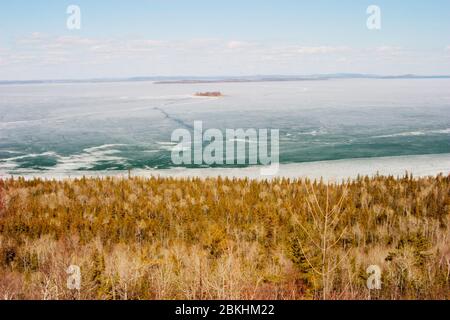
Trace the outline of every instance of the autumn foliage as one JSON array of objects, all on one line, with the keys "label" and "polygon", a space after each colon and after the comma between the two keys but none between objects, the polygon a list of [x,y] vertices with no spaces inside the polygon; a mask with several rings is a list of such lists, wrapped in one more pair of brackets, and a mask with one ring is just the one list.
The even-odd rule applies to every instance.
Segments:
[{"label": "autumn foliage", "polygon": [[[1,182],[3,211],[0,215],[0,298],[11,299],[324,299],[448,299],[450,290],[449,274],[450,212],[450,177],[442,176],[416,179],[408,175],[402,178],[386,177],[364,177],[338,184],[329,184],[319,181],[281,179],[266,181],[242,179],[102,178],[55,181],[11,179]],[[378,265],[382,271],[382,290],[368,291],[366,269],[371,265]],[[66,287],[67,279],[66,269],[70,265],[79,265],[82,273],[81,290],[75,292]]]}]

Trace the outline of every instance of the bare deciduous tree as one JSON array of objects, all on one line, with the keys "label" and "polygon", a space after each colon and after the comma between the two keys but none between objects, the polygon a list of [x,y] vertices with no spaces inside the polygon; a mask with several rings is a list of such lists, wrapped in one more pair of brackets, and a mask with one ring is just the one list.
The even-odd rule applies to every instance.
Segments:
[{"label": "bare deciduous tree", "polygon": [[311,191],[307,185],[305,185],[307,196],[306,201],[308,208],[309,217],[312,218],[312,228],[300,222],[299,226],[312,246],[316,248],[320,258],[318,263],[314,263],[311,256],[309,257],[305,250],[301,240],[297,239],[300,248],[304,257],[312,270],[321,277],[323,290],[322,295],[323,299],[327,299],[329,280],[330,275],[336,270],[349,253],[348,251],[338,260],[334,259],[330,253],[332,248],[339,243],[346,231],[347,227],[342,228],[341,232],[337,232],[341,226],[339,226],[342,215],[342,205],[346,195],[346,189],[345,186],[339,200],[335,205],[331,206],[329,196],[329,186],[326,187],[326,200],[324,209],[320,204],[314,187],[311,184]]}]

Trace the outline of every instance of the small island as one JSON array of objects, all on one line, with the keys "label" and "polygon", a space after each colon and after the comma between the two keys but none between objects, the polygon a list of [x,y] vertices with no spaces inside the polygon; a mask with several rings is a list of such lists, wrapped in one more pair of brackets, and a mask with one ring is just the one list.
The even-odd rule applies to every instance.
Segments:
[{"label": "small island", "polygon": [[223,96],[221,92],[217,91],[213,92],[199,92],[195,93],[194,97],[195,96],[200,97],[221,97]]}]

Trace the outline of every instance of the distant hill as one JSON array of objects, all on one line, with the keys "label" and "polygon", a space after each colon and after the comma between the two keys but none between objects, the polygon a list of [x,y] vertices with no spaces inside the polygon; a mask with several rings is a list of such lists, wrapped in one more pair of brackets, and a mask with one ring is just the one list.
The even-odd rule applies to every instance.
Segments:
[{"label": "distant hill", "polygon": [[333,74],[294,75],[265,75],[243,76],[204,77],[194,76],[175,76],[171,77],[163,76],[136,77],[124,78],[107,78],[85,79],[66,79],[44,80],[24,80],[12,81],[8,80],[0,81],[0,85],[42,84],[86,83],[128,82],[137,82],[152,81],[158,84],[202,83],[239,82],[262,82],[293,81],[308,81],[319,80],[342,79],[450,79],[450,75],[417,75],[413,74],[395,75],[381,75],[369,74],[347,73],[335,73]]}]

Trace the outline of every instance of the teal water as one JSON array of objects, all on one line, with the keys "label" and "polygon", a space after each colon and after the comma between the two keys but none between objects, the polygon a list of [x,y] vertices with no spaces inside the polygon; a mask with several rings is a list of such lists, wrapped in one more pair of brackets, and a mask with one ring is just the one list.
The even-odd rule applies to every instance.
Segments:
[{"label": "teal water", "polygon": [[[176,128],[191,129],[195,121],[203,121],[204,128],[230,129],[267,128],[280,129],[280,163],[300,163],[327,160],[450,153],[450,79],[399,79],[393,80],[359,79],[355,80],[342,80],[287,82],[194,84],[155,84],[147,82],[11,85],[0,86],[0,174],[19,174],[33,172],[111,171],[133,169],[162,169],[172,167],[170,136]],[[221,98],[196,98],[191,94],[203,91],[221,91],[225,96]]]}]

